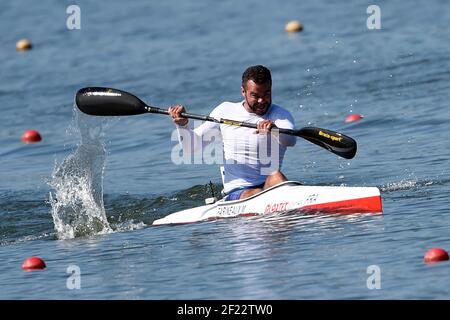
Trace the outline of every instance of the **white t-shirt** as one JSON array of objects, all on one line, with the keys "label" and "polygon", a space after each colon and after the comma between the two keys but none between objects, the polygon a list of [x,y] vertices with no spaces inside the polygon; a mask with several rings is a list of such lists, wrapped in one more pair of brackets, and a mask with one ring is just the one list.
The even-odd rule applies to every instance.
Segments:
[{"label": "white t-shirt", "polygon": [[[211,137],[218,137],[222,140],[224,157],[223,164],[225,170],[224,181],[224,192],[227,193],[238,188],[256,186],[264,183],[267,176],[281,167],[287,146],[294,146],[296,142],[296,136],[276,133],[272,128],[272,134],[255,134],[256,129],[209,122],[205,122],[193,131],[188,125],[183,127],[178,126],[179,139],[184,152],[190,153],[203,149],[212,141]],[[224,102],[215,108],[210,115],[212,117],[251,123],[255,124],[262,120],[272,120],[278,128],[294,129],[294,120],[290,112],[272,103],[265,115],[261,116],[249,112],[244,108],[243,101],[238,103]]]}]

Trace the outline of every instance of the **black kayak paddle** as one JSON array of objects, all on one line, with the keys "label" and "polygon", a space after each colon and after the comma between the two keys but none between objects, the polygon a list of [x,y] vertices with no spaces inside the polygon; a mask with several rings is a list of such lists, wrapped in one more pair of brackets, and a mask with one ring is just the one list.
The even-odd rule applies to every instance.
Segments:
[{"label": "black kayak paddle", "polygon": [[[99,87],[87,87],[79,90],[76,95],[76,106],[84,113],[96,116],[120,116],[137,115],[147,113],[155,113],[169,115],[167,110],[146,105],[142,100],[130,93],[116,89]],[[277,128],[280,133],[297,136],[307,140],[335,154],[347,159],[351,159],[355,156],[357,148],[357,143],[353,138],[331,130],[314,127],[305,127],[297,130]],[[213,122],[223,124],[253,128],[257,128],[255,124],[230,120],[221,118],[217,119],[209,116],[199,115],[187,113],[181,113],[181,116],[187,118]]]}]

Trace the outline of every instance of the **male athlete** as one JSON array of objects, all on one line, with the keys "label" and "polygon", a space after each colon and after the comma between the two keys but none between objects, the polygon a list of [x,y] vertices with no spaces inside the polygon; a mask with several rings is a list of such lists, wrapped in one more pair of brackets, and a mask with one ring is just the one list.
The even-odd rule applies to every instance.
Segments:
[{"label": "male athlete", "polygon": [[[200,146],[204,147],[208,142],[203,141],[202,137],[214,130],[220,130],[222,138],[225,161],[224,186],[225,200],[229,201],[247,198],[263,190],[287,180],[286,176],[280,171],[286,148],[296,145],[296,136],[281,134],[275,128],[294,129],[294,120],[289,111],[272,103],[272,82],[270,70],[260,64],[246,69],[242,76],[242,83],[241,92],[244,100],[236,103],[228,102],[223,102],[212,111],[210,116],[214,118],[220,118],[257,124],[257,129],[248,128],[210,122],[205,122],[193,131],[188,125],[188,119],[180,115],[187,110],[181,105],[176,105],[169,108],[169,112],[179,132],[187,129],[191,139],[180,139],[184,152],[192,151],[190,146],[194,145],[194,151]],[[179,133],[179,137],[187,135]],[[270,159],[267,163],[268,153]]]}]

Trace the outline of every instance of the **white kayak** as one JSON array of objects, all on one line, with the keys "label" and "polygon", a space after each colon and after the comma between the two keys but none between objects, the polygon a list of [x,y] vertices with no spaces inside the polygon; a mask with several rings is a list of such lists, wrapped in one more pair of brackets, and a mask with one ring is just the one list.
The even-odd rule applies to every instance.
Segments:
[{"label": "white kayak", "polygon": [[344,214],[367,213],[382,214],[382,203],[379,189],[375,187],[352,187],[330,186],[306,186],[294,181],[286,181],[245,199],[232,201],[225,201],[221,200],[211,204],[188,209],[173,213],[163,218],[154,221],[152,225],[177,224],[184,224],[226,218],[270,214],[278,212],[295,211],[304,214],[314,214],[318,213],[331,214]]}]

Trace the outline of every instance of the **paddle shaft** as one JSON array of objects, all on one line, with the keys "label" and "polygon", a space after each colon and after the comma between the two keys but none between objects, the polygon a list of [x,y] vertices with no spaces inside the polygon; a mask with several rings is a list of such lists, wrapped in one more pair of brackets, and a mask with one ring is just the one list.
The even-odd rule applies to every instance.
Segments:
[{"label": "paddle shaft", "polygon": [[[169,115],[168,110],[158,108],[147,105],[137,97],[127,92],[117,89],[98,87],[87,87],[79,90],[76,95],[76,103],[79,109],[83,112],[91,115],[102,116],[122,116],[137,115],[147,113],[155,113]],[[349,159],[354,158],[357,148],[357,144],[355,140],[345,135],[331,130],[313,127],[306,127],[299,129],[293,129],[277,128],[278,133],[292,135],[303,138],[325,149],[342,157]],[[180,116],[187,118],[229,125],[251,128],[257,129],[256,124],[202,115],[192,114],[183,111]]]},{"label": "paddle shaft", "polygon": [[[185,118],[193,119],[212,122],[229,125],[245,127],[250,128],[257,128],[257,125],[255,124],[219,118],[215,118],[208,116],[194,114],[183,112],[179,114]],[[161,114],[170,115],[168,110],[163,109],[146,105],[145,109],[146,108],[148,112]],[[288,134],[293,135],[297,135],[297,131],[289,129],[281,128],[277,128],[280,133]]]}]

